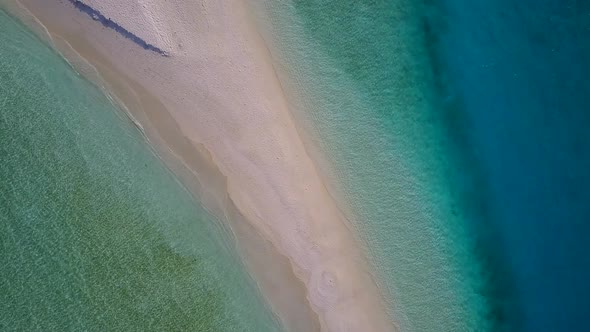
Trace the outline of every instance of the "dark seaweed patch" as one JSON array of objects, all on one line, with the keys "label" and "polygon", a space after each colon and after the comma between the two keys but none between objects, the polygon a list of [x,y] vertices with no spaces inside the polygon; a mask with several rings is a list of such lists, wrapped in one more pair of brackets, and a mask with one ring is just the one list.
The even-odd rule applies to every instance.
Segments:
[{"label": "dark seaweed patch", "polygon": [[79,0],[69,0],[77,9],[84,13],[88,14],[90,17],[99,22],[104,26],[111,29],[140,46],[146,50],[154,52],[166,57],[169,57],[168,53],[161,49],[147,42],[141,38],[126,29],[109,18],[105,17],[101,12],[85,4]]}]

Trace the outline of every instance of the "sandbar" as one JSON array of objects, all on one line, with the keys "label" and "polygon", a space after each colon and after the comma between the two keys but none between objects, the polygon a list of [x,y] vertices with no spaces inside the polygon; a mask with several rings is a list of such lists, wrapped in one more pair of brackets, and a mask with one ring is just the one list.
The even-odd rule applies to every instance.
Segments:
[{"label": "sandbar", "polygon": [[[281,265],[281,276],[292,274],[300,282],[301,300],[292,292],[285,291],[280,297],[269,292],[279,292],[281,286],[267,287],[273,277],[268,277],[261,288],[280,317],[290,317],[285,311],[295,309],[287,304],[289,298],[310,308],[311,316],[302,310],[297,317],[316,318],[322,331],[392,331],[396,329],[386,310],[361,249],[305,148],[296,124],[290,113],[283,89],[275,71],[268,49],[256,26],[247,1],[231,0],[166,1],[152,0],[95,0],[73,1],[19,0],[19,4],[26,8],[46,27],[49,35],[54,34],[57,48],[66,44],[98,69],[111,88],[121,90],[126,83],[133,96],[114,91],[124,104],[135,103],[136,107],[147,109],[146,98],[154,98],[150,112],[133,114],[140,128],[161,139],[155,148],[178,159],[206,185],[201,188],[204,204],[212,206],[211,210],[232,219],[232,229],[251,234],[252,242],[262,239],[289,263]],[[84,3],[163,53],[151,52],[76,7],[75,2]],[[262,262],[246,255],[251,267],[258,270],[266,268]],[[284,321],[288,328],[294,330],[305,328],[292,318]],[[218,187],[207,198],[207,185]],[[219,200],[231,202],[231,212]]]}]

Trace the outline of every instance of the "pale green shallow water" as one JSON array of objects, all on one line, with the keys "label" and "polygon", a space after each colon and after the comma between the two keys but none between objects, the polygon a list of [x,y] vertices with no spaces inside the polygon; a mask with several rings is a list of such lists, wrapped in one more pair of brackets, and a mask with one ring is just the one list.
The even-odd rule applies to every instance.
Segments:
[{"label": "pale green shallow water", "polygon": [[423,29],[422,10],[416,2],[403,0],[370,2],[353,0],[323,1],[304,0],[282,2],[268,1],[258,8],[260,14],[264,9],[268,16],[261,18],[260,23],[268,33],[266,37],[274,46],[272,51],[280,72],[284,74],[281,78],[291,100],[291,109],[315,141],[310,143],[319,147],[315,153],[328,156],[329,161],[320,168],[330,176],[332,189],[342,193],[344,203],[351,206],[348,216],[367,248],[393,319],[399,323],[403,331],[484,331],[491,328],[494,318],[486,299],[486,277],[475,253],[477,248],[468,228],[469,209],[463,209],[464,193],[455,185],[463,181],[456,150],[447,131],[449,123],[444,110],[438,106],[428,53],[428,40]]},{"label": "pale green shallow water", "polygon": [[192,199],[152,152],[136,128],[93,86],[74,72],[67,63],[14,20],[0,10],[0,331],[272,331],[280,329],[230,246],[231,240]]}]

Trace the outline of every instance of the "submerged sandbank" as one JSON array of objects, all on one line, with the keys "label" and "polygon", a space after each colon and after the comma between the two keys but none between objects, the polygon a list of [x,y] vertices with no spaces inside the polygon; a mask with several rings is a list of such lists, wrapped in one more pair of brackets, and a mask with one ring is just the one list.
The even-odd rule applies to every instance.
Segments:
[{"label": "submerged sandbank", "polygon": [[[236,209],[231,213],[248,222],[256,237],[262,236],[289,260],[293,271],[281,271],[297,276],[305,286],[306,303],[317,315],[323,329],[330,331],[348,330],[379,331],[394,330],[393,324],[385,312],[381,297],[345,220],[329,194],[305,149],[290,114],[266,47],[254,27],[247,8],[239,1],[204,1],[197,3],[161,3],[135,0],[132,5],[141,5],[142,11],[131,18],[125,15],[116,23],[131,31],[144,31],[162,43],[158,45],[169,57],[149,52],[103,26],[75,8],[68,0],[49,4],[40,0],[20,1],[53,33],[60,36],[102,73],[111,72],[103,77],[114,89],[119,85],[114,94],[124,99],[118,92],[122,85],[135,81],[134,95],[123,101],[144,109],[146,96],[151,96],[164,106],[133,115],[147,133],[162,140],[155,144],[162,153],[175,157],[200,181],[203,201],[216,213],[228,216],[226,201]],[[280,305],[280,297],[270,294],[268,284],[274,282],[280,284],[275,275],[267,278],[261,287],[281,317],[288,317],[294,306]],[[102,1],[102,13],[106,16],[116,8],[119,14],[133,7],[108,6],[116,1]],[[125,80],[111,83],[114,74]],[[84,1],[91,7],[97,1]],[[300,307],[299,317],[307,314]],[[297,296],[292,292],[282,298]],[[87,43],[86,52],[79,46]],[[179,140],[178,144],[169,144],[173,140]],[[250,263],[256,260],[245,257]]]}]

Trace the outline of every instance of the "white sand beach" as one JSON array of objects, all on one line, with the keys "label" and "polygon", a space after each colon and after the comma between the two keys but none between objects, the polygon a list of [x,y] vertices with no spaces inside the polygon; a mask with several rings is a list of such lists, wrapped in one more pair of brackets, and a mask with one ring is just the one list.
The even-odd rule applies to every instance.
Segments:
[{"label": "white sand beach", "polygon": [[[75,7],[72,1],[20,0],[21,4],[37,17],[50,33],[66,40],[76,51],[97,68],[107,82],[113,77],[128,79],[127,85],[139,84],[135,97],[151,96],[157,99],[151,112],[161,113],[145,117],[162,119],[166,124],[143,123],[142,116],[134,116],[145,130],[156,130],[158,136],[187,141],[191,146],[180,148],[180,144],[165,146],[204,181],[215,182],[195,158],[201,158],[211,163],[224,180],[218,183],[237,211],[216,211],[228,215],[241,215],[233,222],[244,222],[288,259],[293,273],[304,285],[304,301],[315,314],[323,331],[393,331],[396,327],[385,311],[382,298],[372,278],[361,249],[305,148],[289,109],[265,42],[256,28],[246,0],[227,0],[164,1],[156,0],[85,0],[81,2],[95,9],[130,33],[164,52],[167,56],[146,49]],[[279,317],[288,317],[290,291],[285,291],[278,295],[268,292],[278,292],[281,284],[268,287],[272,277],[257,281],[265,284],[260,287]],[[253,256],[256,250],[246,250],[245,259],[256,263],[248,264],[255,269],[265,269],[264,262]],[[296,330],[296,319],[285,319],[285,325]],[[125,93],[112,92],[126,104]],[[222,199],[213,195],[209,200]],[[110,87],[116,87],[117,83],[112,81]]]}]

